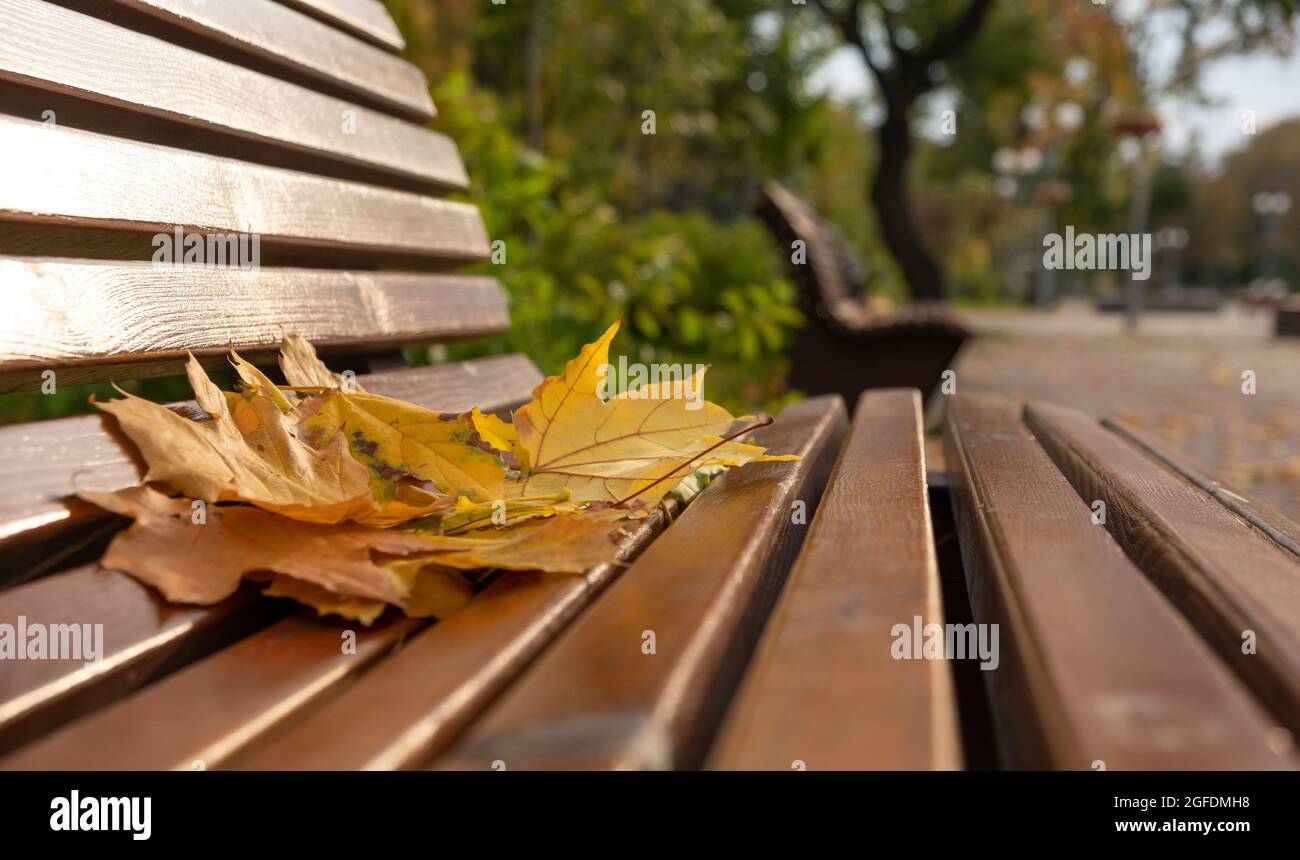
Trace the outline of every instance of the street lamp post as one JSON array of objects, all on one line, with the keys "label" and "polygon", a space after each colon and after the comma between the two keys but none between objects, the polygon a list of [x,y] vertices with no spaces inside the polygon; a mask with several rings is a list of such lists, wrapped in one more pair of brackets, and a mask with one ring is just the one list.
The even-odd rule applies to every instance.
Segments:
[{"label": "street lamp post", "polygon": [[[1132,114],[1121,117],[1114,125],[1114,129],[1129,146],[1132,153],[1131,162],[1131,184],[1129,219],[1129,230],[1134,236],[1145,232],[1149,212],[1153,174],[1150,162],[1152,148],[1147,145],[1148,138],[1160,130],[1159,120],[1151,114]],[[1145,298],[1145,283],[1134,277],[1134,272],[1130,271],[1126,286],[1126,306],[1125,323],[1127,331],[1132,333],[1137,331]]]},{"label": "street lamp post", "polygon": [[1260,256],[1260,279],[1269,287],[1276,278],[1277,258],[1275,239],[1281,224],[1281,220],[1290,210],[1292,203],[1291,195],[1285,191],[1260,191],[1252,196],[1252,207],[1261,220],[1262,224]]}]

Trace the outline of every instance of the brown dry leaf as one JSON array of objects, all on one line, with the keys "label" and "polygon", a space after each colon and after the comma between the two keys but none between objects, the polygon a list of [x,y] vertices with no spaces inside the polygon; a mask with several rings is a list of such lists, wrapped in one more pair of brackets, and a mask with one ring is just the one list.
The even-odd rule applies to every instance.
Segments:
[{"label": "brown dry leaf", "polygon": [[[283,339],[279,359],[279,364],[289,386],[301,387],[338,388],[340,383],[338,376],[328,369],[320,359],[311,343],[299,335],[288,335]],[[353,380],[351,390],[359,392],[364,389]]]},{"label": "brown dry leaf", "polygon": [[403,609],[407,617],[445,619],[468,603],[474,593],[473,587],[461,571],[419,558],[401,558],[381,561],[383,565],[409,585],[409,593]]},{"label": "brown dry leaf", "polygon": [[270,398],[255,394],[244,395],[237,423],[225,395],[211,382],[197,360],[191,354],[186,370],[199,405],[213,418],[206,422],[193,421],[150,401],[125,393],[123,399],[96,404],[116,417],[124,433],[135,443],[148,467],[145,482],[161,481],[187,497],[213,502],[242,501],[306,522],[333,523],[362,517],[376,509],[370,493],[368,471],[353,459],[342,436],[336,436],[313,448],[298,439],[289,416]]},{"label": "brown dry leaf", "polygon": [[[798,458],[764,456],[765,448],[722,439],[736,421],[724,408],[698,398],[693,403],[686,393],[703,391],[704,370],[689,380],[668,381],[645,385],[605,401],[601,395],[604,369],[608,368],[609,346],[620,325],[616,322],[595,342],[586,346],[559,376],[549,377],[534,391],[534,399],[514,413],[514,430],[529,467],[507,490],[517,496],[552,495],[568,489],[574,502],[639,500],[652,505],[698,467],[718,465],[734,466],[756,461]],[[501,440],[514,447],[514,440],[500,433]]]},{"label": "brown dry leaf", "polygon": [[212,604],[232,595],[245,575],[259,570],[280,573],[317,586],[332,593],[402,605],[408,596],[408,583],[371,557],[372,551],[399,557],[431,551],[430,540],[412,533],[347,523],[330,525],[293,520],[249,506],[206,506],[203,522],[195,523],[193,502],[185,498],[171,498],[150,487],[134,487],[114,493],[81,493],[83,499],[136,521],[113,540],[101,563],[106,567],[125,572],[159,589],[170,602]]},{"label": "brown dry leaf", "polygon": [[267,596],[290,598],[315,610],[318,616],[335,615],[359,622],[368,627],[381,616],[388,606],[386,602],[337,594],[313,584],[287,575],[276,573],[262,593]]},{"label": "brown dry leaf", "polygon": [[[468,603],[473,594],[473,588],[460,571],[419,560],[405,559],[392,559],[379,562],[407,584],[409,590],[403,609],[406,617],[445,619]],[[281,574],[275,574],[271,584],[262,592],[267,595],[291,598],[316,610],[319,616],[331,614],[358,621],[369,627],[390,604],[380,601],[337,594],[311,583]]]}]

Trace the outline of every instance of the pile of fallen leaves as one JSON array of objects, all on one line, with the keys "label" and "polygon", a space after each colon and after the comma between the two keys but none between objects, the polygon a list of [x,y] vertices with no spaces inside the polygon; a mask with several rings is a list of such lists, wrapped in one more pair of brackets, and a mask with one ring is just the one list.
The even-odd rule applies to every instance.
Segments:
[{"label": "pile of fallen leaves", "polygon": [[737,440],[736,419],[716,404],[684,398],[685,391],[700,391],[704,376],[649,385],[606,399],[600,392],[616,323],[555,376],[545,379],[510,423],[476,408],[465,414],[440,413],[347,384],[324,366],[307,340],[290,336],[281,348],[280,365],[288,385],[276,386],[258,369],[232,352],[230,361],[243,383],[239,392],[221,392],[191,355],[186,372],[204,416],[193,418],[132,395],[97,405],[115,417],[148,466],[143,485],[112,493],[82,492],[80,497],[135,521],[111,543],[101,563],[155,586],[169,601],[210,605],[234,593],[245,578],[268,582],[267,592],[369,624],[391,604],[413,617],[444,617],[467,602],[483,572],[494,569],[579,573],[616,558],[620,537],[685,479],[704,471],[772,458],[760,447]]}]

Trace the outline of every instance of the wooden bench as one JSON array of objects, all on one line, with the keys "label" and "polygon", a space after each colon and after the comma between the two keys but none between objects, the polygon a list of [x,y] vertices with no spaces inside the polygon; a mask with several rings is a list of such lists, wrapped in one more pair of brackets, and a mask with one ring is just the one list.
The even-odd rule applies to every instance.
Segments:
[{"label": "wooden bench", "polygon": [[[755,211],[777,241],[781,253],[787,258],[789,275],[801,289],[801,305],[808,324],[797,333],[791,356],[790,386],[810,394],[838,394],[852,404],[862,390],[874,388],[902,387],[920,389],[927,398],[937,387],[971,333],[944,308],[920,304],[883,313],[870,309],[866,303],[867,277],[844,236],[833,225],[823,220],[812,206],[776,181],[767,181],[760,191]],[[801,243],[806,260],[794,262],[795,242]]]},{"label": "wooden bench", "polygon": [[1275,334],[1280,337],[1300,337],[1300,297],[1293,295],[1281,301],[1276,310],[1275,325]]},{"label": "wooden bench", "polygon": [[[367,630],[246,590],[213,607],[167,606],[154,591],[93,561],[121,520],[69,498],[78,489],[113,490],[138,483],[142,465],[104,414],[0,427],[0,624],[103,623],[105,642],[100,662],[29,660],[0,663],[0,769],[436,769],[623,768],[797,769],[1023,767],[1294,767],[1300,529],[1184,465],[1135,432],[1054,407],[961,396],[948,402],[946,483],[930,482],[918,390],[868,390],[850,415],[838,395],[797,402],[758,435],[765,446],[803,458],[725,472],[690,504],[665,503],[624,540],[620,561],[576,575],[512,572],[484,579],[465,608],[434,624],[388,614]],[[11,304],[0,320],[0,387],[30,391],[53,369],[59,385],[172,373],[186,350],[214,361],[231,347],[263,360],[289,331],[313,339],[338,369],[356,369],[365,388],[445,411],[505,410],[526,400],[542,376],[524,355],[406,369],[366,358],[402,346],[486,335],[509,325],[505,296],[493,279],[448,273],[459,262],[487,257],[487,238],[477,210],[442,197],[466,182],[454,145],[417,125],[423,109],[389,22],[360,0],[186,4],[169,0],[102,0],[85,13],[39,0],[0,0],[12,27],[0,35],[0,74],[22,107],[62,98],[53,129],[20,114],[0,115],[0,140],[11,153],[0,182],[0,276]],[[256,270],[157,267],[147,262],[150,235],[179,225],[189,232],[259,231],[270,254]],[[999,624],[998,668],[981,672],[975,660],[898,659],[899,627],[946,622]],[[268,98],[182,102],[159,70],[255,89]],[[336,111],[359,110],[358,140],[340,140]],[[1243,629],[1256,635],[1256,654],[1236,653]],[[356,654],[339,648],[343,630],[357,629]],[[116,57],[112,68],[80,76],[102,56]],[[1106,523],[1093,524],[1093,498],[1106,503]]]}]

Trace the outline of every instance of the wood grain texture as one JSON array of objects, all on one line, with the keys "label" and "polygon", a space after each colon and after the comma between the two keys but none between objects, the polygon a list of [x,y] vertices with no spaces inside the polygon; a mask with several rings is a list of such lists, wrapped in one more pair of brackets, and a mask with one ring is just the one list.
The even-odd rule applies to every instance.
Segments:
[{"label": "wood grain texture", "polygon": [[1124,554],[1023,425],[1018,404],[998,397],[959,396],[948,400],[947,457],[974,621],[999,624],[1000,666],[985,674],[1004,763],[1015,768],[1089,769],[1102,762],[1107,770],[1295,768],[1285,733]]},{"label": "wood grain texture", "polygon": [[[1124,549],[1182,612],[1228,664],[1248,683],[1293,734],[1300,734],[1300,561],[1269,536],[1250,526],[1241,515],[1178,473],[1166,468],[1080,411],[1033,402],[1025,410],[1026,423],[1083,499],[1106,502],[1106,526]],[[1243,654],[1246,630],[1254,633],[1256,651]]]},{"label": "wood grain texture", "polygon": [[1213,478],[1174,453],[1150,434],[1134,428],[1120,420],[1104,417],[1102,425],[1141,449],[1164,466],[1213,497],[1234,514],[1262,532],[1280,547],[1300,560],[1300,525],[1266,505]]},{"label": "wood grain texture", "polygon": [[894,624],[945,623],[926,486],[920,398],[916,390],[880,390],[864,393],[858,404],[851,428],[801,552],[710,757],[710,766],[717,769],[788,770],[799,760],[810,770],[955,769],[962,763],[950,666],[945,661],[897,660],[892,654]]},{"label": "wood grain texture", "polygon": [[486,336],[509,328],[506,294],[493,278],[446,275],[265,268],[247,269],[0,257],[0,277],[10,309],[0,319],[0,391],[5,390],[4,377],[17,371],[105,365],[101,379],[122,378],[120,366],[131,362],[183,359],[188,351],[200,356],[225,354],[231,347],[252,352],[276,350],[286,334],[300,334],[324,350],[345,346],[359,350]]},{"label": "wood grain texture", "polygon": [[37,0],[0,0],[0,13],[9,24],[0,34],[0,78],[111,105],[127,112],[162,118],[216,133],[227,134],[323,158],[382,171],[419,188],[464,190],[469,182],[454,143],[444,135],[407,122],[156,38]]},{"label": "wood grain texture", "polygon": [[[137,484],[145,471],[130,442],[120,435],[111,416],[97,414],[0,427],[0,542],[0,561],[8,552],[40,542],[56,540],[68,529],[104,519],[103,510],[68,497],[81,490],[112,491]],[[434,410],[458,412],[477,406],[489,411],[507,409],[526,401],[542,377],[530,360],[520,355],[496,357],[358,376],[367,390],[403,399]]]},{"label": "wood grain texture", "polygon": [[0,623],[17,626],[21,615],[28,624],[103,624],[103,652],[99,661],[87,664],[79,660],[7,660],[0,676],[0,752],[6,752],[126,693],[271,621],[288,610],[287,601],[257,600],[256,590],[248,589],[213,607],[169,606],[150,588],[121,573],[90,565],[0,592]]},{"label": "wood grain texture", "polygon": [[405,42],[393,21],[379,0],[279,0],[286,5],[296,7],[324,21],[395,52],[404,50]]},{"label": "wood grain texture", "polygon": [[[808,526],[792,524],[791,503],[801,499],[813,513],[846,429],[845,409],[839,398],[818,398],[790,406],[760,439],[776,452],[801,454],[802,461],[755,464],[722,475],[685,512],[501,698],[435,766],[452,769],[486,770],[499,759],[511,770],[556,769],[669,769],[698,767]],[[643,633],[655,632],[655,654],[643,653]]]},{"label": "wood grain texture", "polygon": [[230,767],[249,769],[343,769],[390,770],[419,768],[453,741],[606,585],[662,530],[680,506],[673,502],[656,511],[623,541],[618,563],[599,566],[581,576],[535,572],[506,572],[451,617],[439,623],[371,671],[346,692],[305,719],[230,760]]},{"label": "wood grain texture", "polygon": [[436,113],[424,76],[417,67],[386,50],[272,0],[238,0],[234,2],[208,2],[204,0],[106,0],[112,5],[146,14],[168,24],[177,26],[216,44],[244,52],[272,66],[294,72],[419,121],[430,119]]},{"label": "wood grain texture", "polygon": [[137,234],[172,233],[176,225],[191,233],[243,233],[260,235],[263,245],[283,245],[320,251],[329,247],[385,259],[468,261],[486,257],[489,250],[483,222],[472,205],[186,151],[0,115],[0,146],[8,155],[0,167],[0,218],[31,224],[59,224],[126,231]]},{"label": "wood grain texture", "polygon": [[[215,770],[246,746],[294,718],[349,683],[423,627],[425,623],[390,614],[368,629],[355,623],[297,615],[274,624],[160,680],[129,697],[86,716],[0,760],[0,770]],[[342,647],[344,630],[355,632],[355,652],[345,653]]]}]

